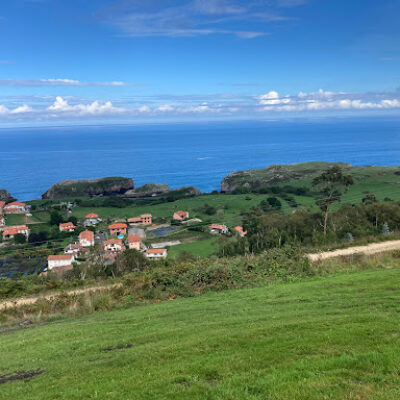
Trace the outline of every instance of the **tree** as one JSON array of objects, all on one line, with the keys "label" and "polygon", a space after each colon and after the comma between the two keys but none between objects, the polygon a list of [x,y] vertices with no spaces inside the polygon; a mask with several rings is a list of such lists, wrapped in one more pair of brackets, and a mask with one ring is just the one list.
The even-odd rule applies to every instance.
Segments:
[{"label": "tree", "polygon": [[368,193],[363,197],[362,202],[364,204],[370,204],[377,203],[378,201],[376,197],[373,193]]},{"label": "tree", "polygon": [[14,236],[14,242],[17,244],[22,244],[26,243],[26,236],[20,233],[19,233]]},{"label": "tree", "polygon": [[148,261],[144,255],[138,251],[133,249],[128,249],[121,253],[116,257],[115,265],[113,267],[113,274],[116,276],[122,276],[126,274],[131,272],[143,270],[148,263]]},{"label": "tree", "polygon": [[340,167],[336,166],[333,166],[315,178],[314,178],[312,183],[313,187],[320,190],[321,196],[315,203],[320,207],[324,214],[323,227],[324,236],[326,236],[327,231],[328,217],[331,205],[335,202],[339,202],[343,193],[347,191],[349,186],[354,183],[351,175],[344,175]]},{"label": "tree", "polygon": [[64,222],[64,220],[61,214],[57,211],[52,211],[50,215],[50,224],[52,225],[56,225],[58,226],[59,224]]}]

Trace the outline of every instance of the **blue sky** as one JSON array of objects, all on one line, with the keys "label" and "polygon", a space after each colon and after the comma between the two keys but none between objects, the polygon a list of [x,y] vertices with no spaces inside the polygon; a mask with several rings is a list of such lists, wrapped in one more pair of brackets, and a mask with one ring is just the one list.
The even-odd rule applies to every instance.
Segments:
[{"label": "blue sky", "polygon": [[276,118],[375,114],[398,115],[400,110],[400,0],[145,0],[11,0],[0,4],[0,125],[77,123],[260,118]]}]

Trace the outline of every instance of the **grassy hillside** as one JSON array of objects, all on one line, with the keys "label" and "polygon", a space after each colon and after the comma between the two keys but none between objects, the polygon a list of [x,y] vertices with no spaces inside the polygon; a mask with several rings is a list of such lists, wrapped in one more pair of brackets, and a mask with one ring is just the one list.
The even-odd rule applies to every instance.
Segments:
[{"label": "grassy hillside", "polygon": [[280,283],[262,288],[235,290],[147,306],[91,315],[80,319],[58,321],[44,325],[2,334],[0,342],[0,375],[26,370],[40,370],[41,374],[25,381],[11,381],[0,385],[0,399],[60,400],[93,399],[121,400],[186,399],[276,400],[367,399],[397,400],[400,395],[399,382],[400,366],[400,268],[344,273],[289,283]]}]

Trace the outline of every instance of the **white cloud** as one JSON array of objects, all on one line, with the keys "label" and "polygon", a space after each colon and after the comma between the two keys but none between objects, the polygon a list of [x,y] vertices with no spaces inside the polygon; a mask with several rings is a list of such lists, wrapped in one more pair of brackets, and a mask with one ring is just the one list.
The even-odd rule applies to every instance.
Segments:
[{"label": "white cloud", "polygon": [[286,97],[281,98],[278,92],[274,91],[271,91],[266,94],[257,97],[261,105],[271,105],[286,104],[291,102],[290,98]]},{"label": "white cloud", "polygon": [[96,115],[111,115],[120,114],[126,112],[126,109],[117,107],[114,107],[112,103],[108,101],[104,103],[97,101],[87,104],[82,104],[70,105],[65,99],[60,96],[58,96],[55,101],[52,105],[48,107],[48,111],[58,113],[69,113],[73,114],[77,116]]},{"label": "white cloud", "polygon": [[28,87],[51,86],[67,86],[78,87],[101,86],[109,87],[132,86],[144,86],[144,84],[134,84],[120,81],[102,82],[88,82],[70,79],[60,79],[51,78],[47,79],[30,80],[20,79],[6,79],[0,80],[0,86],[19,86]]}]

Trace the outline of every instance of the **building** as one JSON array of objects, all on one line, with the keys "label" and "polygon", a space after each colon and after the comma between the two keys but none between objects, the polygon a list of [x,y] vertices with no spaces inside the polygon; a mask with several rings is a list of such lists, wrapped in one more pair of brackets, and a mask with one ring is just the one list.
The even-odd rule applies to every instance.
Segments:
[{"label": "building", "polygon": [[129,234],[128,237],[128,245],[129,249],[134,249],[138,251],[140,251],[142,247],[141,237],[140,234]]},{"label": "building", "polygon": [[65,254],[63,255],[52,255],[48,257],[48,270],[52,270],[54,268],[65,267],[69,267],[70,265],[72,270],[72,263],[75,262],[75,256],[72,254]]},{"label": "building", "polygon": [[0,201],[0,215],[4,214],[3,213],[3,210],[6,204],[6,202],[4,201]]},{"label": "building", "polygon": [[94,237],[94,233],[91,231],[87,230],[82,232],[81,232],[79,236],[79,243],[81,247],[89,247],[94,246],[95,242]]},{"label": "building", "polygon": [[74,254],[75,256],[79,256],[81,249],[81,248],[80,244],[76,243],[72,244],[70,244],[65,247],[64,252],[66,254]]},{"label": "building", "polygon": [[24,235],[27,239],[29,237],[30,231],[28,227],[26,226],[9,226],[11,227],[7,227],[4,229],[2,234],[3,240],[8,240],[13,239],[15,235],[20,234]]},{"label": "building", "polygon": [[121,252],[125,250],[125,246],[122,240],[116,239],[111,239],[109,240],[104,242],[103,245],[104,251],[107,253],[116,253]]},{"label": "building", "polygon": [[234,228],[237,233],[242,237],[245,237],[247,235],[247,231],[244,231],[243,227],[241,226],[237,226]]},{"label": "building", "polygon": [[113,224],[108,227],[110,232],[110,235],[115,236],[123,235],[125,236],[127,232],[127,224],[123,223],[116,223],[114,224]]},{"label": "building", "polygon": [[228,227],[224,225],[214,224],[213,224],[209,226],[210,233],[213,234],[227,234],[229,231]]},{"label": "building", "polygon": [[147,249],[145,253],[145,256],[149,259],[153,259],[151,260],[158,259],[165,259],[167,256],[167,250],[165,249]]},{"label": "building", "polygon": [[94,213],[89,213],[89,214],[85,216],[84,226],[92,226],[96,225],[101,221],[98,215]]},{"label": "building", "polygon": [[60,233],[61,232],[74,232],[76,228],[76,227],[72,222],[68,222],[66,223],[61,223],[59,226]]},{"label": "building", "polygon": [[152,214],[144,214],[139,217],[136,217],[128,219],[128,223],[131,225],[151,225],[152,223]]},{"label": "building", "polygon": [[4,214],[13,214],[24,213],[27,211],[25,203],[13,202],[4,206],[3,209]]},{"label": "building", "polygon": [[6,224],[5,225],[5,220],[3,216],[2,216],[0,212],[0,228],[3,228]]},{"label": "building", "polygon": [[185,211],[178,211],[173,214],[173,219],[180,222],[184,221],[184,220],[189,218],[189,212]]}]

